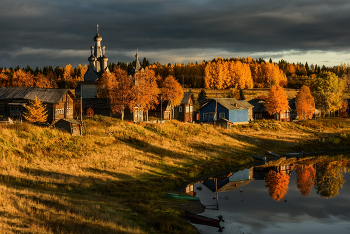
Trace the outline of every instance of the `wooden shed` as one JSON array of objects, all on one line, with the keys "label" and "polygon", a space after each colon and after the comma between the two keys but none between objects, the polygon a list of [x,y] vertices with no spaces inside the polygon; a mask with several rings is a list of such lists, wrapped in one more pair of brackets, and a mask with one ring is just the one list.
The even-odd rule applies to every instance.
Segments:
[{"label": "wooden shed", "polygon": [[59,119],[55,124],[55,128],[65,130],[71,133],[72,136],[78,136],[82,135],[83,130],[82,127],[83,127],[82,124],[74,119]]}]

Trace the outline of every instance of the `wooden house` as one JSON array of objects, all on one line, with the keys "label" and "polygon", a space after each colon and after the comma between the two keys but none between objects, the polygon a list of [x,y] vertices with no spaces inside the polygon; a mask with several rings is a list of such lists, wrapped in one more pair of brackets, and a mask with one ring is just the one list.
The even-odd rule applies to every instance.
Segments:
[{"label": "wooden house", "polygon": [[270,115],[267,110],[265,106],[265,100],[261,99],[253,99],[248,102],[253,106],[253,118],[254,120],[271,119],[275,119],[280,121],[287,122],[291,121],[290,114],[291,110],[290,107],[284,112],[273,115]]},{"label": "wooden house", "polygon": [[24,105],[28,105],[30,101],[35,100],[35,96],[38,100],[42,101],[46,108],[48,116],[46,122],[52,124],[61,119],[73,119],[73,113],[75,97],[68,89],[48,89],[44,88],[24,87],[0,87],[0,114],[3,117],[10,117],[13,119],[21,119],[25,110]]},{"label": "wooden house", "polygon": [[212,123],[219,119],[225,119],[234,124],[240,124],[249,122],[249,112],[254,107],[247,102],[248,101],[243,100],[239,100],[232,98],[216,98],[212,99],[201,107],[199,111],[200,113],[200,121],[203,122]]},{"label": "wooden house", "polygon": [[172,109],[171,104],[169,101],[165,100],[165,101],[159,102],[159,104],[157,104],[156,108],[148,111],[148,117],[151,118],[155,118],[161,120],[159,119],[166,120],[170,120],[171,118]]},{"label": "wooden house", "polygon": [[185,122],[190,122],[194,121],[194,112],[193,108],[194,104],[194,98],[192,94],[193,93],[187,92],[185,93],[184,94],[182,101],[181,99],[181,104],[177,107],[175,107],[174,112],[174,119]]}]

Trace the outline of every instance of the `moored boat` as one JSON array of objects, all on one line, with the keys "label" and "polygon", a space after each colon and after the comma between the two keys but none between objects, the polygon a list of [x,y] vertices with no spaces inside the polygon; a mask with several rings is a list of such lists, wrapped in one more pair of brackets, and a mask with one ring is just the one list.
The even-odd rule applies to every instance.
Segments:
[{"label": "moored boat", "polygon": [[185,216],[191,219],[191,223],[199,224],[209,226],[220,228],[221,228],[220,223],[222,220],[223,222],[222,218],[218,219],[216,219],[200,215],[187,211],[185,211]]},{"label": "moored boat", "polygon": [[195,201],[199,201],[200,199],[198,197],[194,197],[189,195],[178,194],[172,193],[167,193],[166,196],[170,198],[185,200]]}]

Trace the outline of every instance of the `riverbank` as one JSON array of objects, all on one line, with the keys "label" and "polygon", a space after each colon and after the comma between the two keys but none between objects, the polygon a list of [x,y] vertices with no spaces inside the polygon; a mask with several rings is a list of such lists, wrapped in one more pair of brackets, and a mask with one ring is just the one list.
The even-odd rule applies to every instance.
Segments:
[{"label": "riverbank", "polygon": [[182,207],[188,205],[182,201],[170,200],[165,197],[166,192],[172,191],[185,182],[198,177],[253,162],[248,153],[261,155],[268,149],[278,153],[295,151],[296,147],[306,151],[335,148],[344,148],[349,147],[348,139],[350,127],[350,122],[346,119],[335,119],[303,121],[296,123],[281,123],[274,121],[259,121],[246,125],[236,126],[230,130],[208,125],[179,123],[175,121],[161,125],[153,124],[134,124],[110,118],[97,116],[86,121],[88,133],[85,137],[71,137],[69,133],[47,128],[42,128],[28,124],[1,127],[0,140],[0,194],[3,214],[0,218],[0,232],[11,233],[30,233],[36,231],[36,233],[195,233],[195,229],[179,217]]}]

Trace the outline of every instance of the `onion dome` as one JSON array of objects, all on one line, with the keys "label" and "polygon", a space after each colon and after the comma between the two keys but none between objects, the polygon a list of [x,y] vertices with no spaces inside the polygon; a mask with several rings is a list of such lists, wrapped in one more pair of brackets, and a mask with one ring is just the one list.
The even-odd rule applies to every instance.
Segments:
[{"label": "onion dome", "polygon": [[94,38],[94,41],[97,42],[98,41],[102,41],[102,38],[99,34],[98,32]]},{"label": "onion dome", "polygon": [[88,59],[88,61],[96,61],[98,59],[93,55],[91,55]]}]

